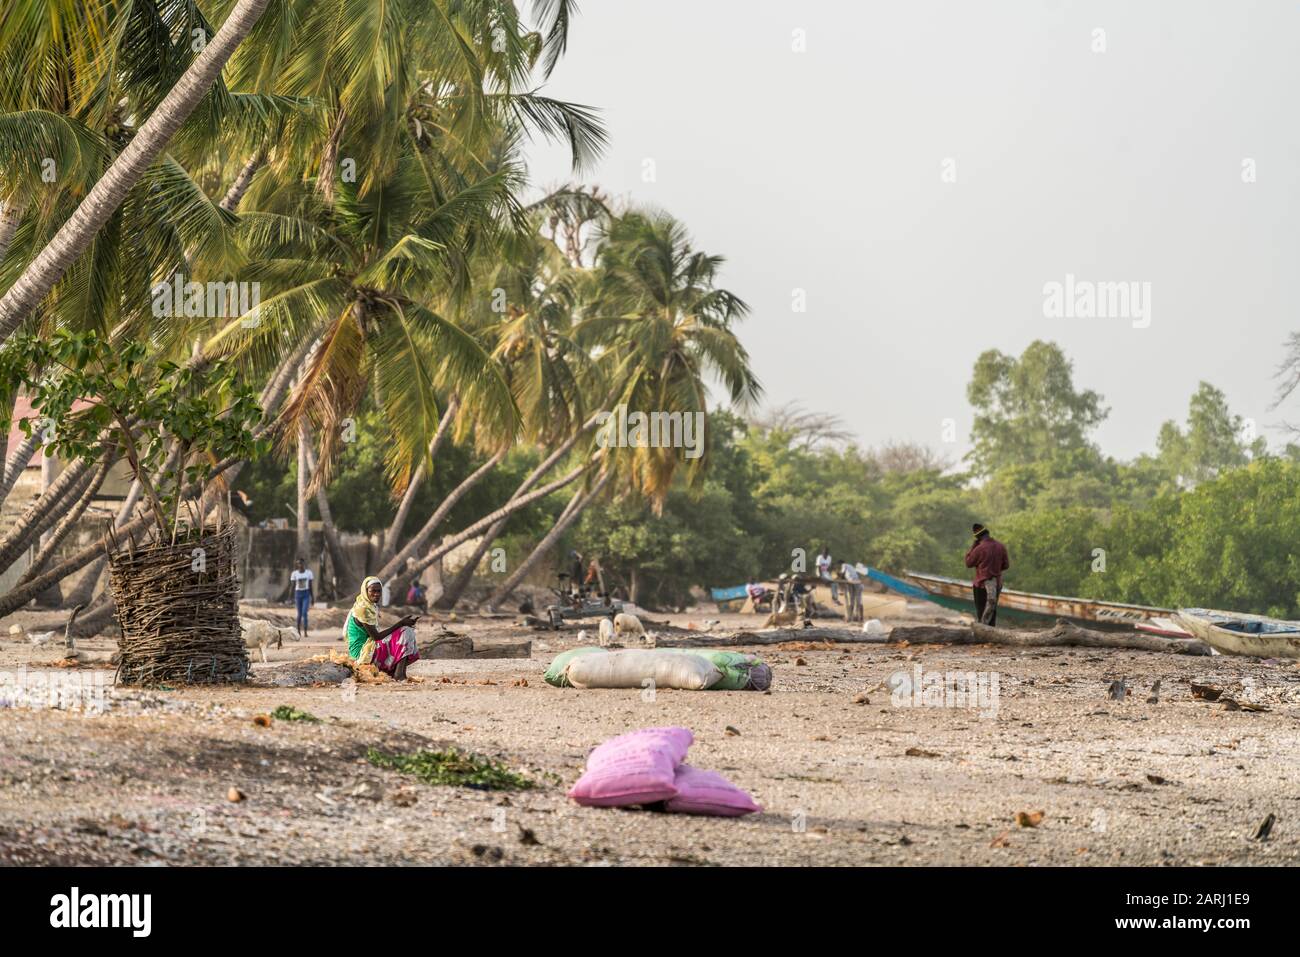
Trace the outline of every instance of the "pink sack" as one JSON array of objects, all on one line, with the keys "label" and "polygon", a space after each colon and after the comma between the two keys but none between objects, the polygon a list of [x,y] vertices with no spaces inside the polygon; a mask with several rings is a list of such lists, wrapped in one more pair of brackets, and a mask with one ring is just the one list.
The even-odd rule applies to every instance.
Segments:
[{"label": "pink sack", "polygon": [[682,763],[676,770],[675,783],[678,794],[667,801],[665,808],[668,812],[725,816],[738,816],[763,810],[747,792],[729,782],[719,773],[699,769]]},{"label": "pink sack", "polygon": [[587,758],[586,771],[567,795],[583,806],[626,806],[659,802],[675,797],[678,791],[674,783],[675,773],[693,741],[693,734],[681,726],[643,729],[616,737],[596,747]]}]

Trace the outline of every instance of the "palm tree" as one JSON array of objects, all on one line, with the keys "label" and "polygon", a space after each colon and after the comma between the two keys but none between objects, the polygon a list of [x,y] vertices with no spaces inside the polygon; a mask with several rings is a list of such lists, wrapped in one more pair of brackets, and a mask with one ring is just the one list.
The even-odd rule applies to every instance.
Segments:
[{"label": "palm tree", "polygon": [[[239,0],[223,24],[165,96],[53,238],[0,299],[0,341],[6,340],[48,293],[73,262],[90,247],[97,233],[117,210],[134,184],[138,182],[217,80],[224,65],[264,11],[270,0]],[[18,32],[9,25],[19,17],[10,10],[14,19],[0,24],[0,37],[10,30]],[[40,0],[17,4],[18,13],[31,13],[23,8]]]},{"label": "palm tree", "polygon": [[[735,294],[715,285],[724,258],[694,250],[684,226],[666,214],[632,211],[613,221],[599,245],[590,301],[574,331],[575,340],[591,351],[599,351],[606,378],[618,386],[614,404],[635,411],[707,416],[707,375],[717,377],[734,405],[750,406],[763,391],[732,328],[749,310]],[[576,492],[555,527],[489,598],[486,607],[497,609],[610,480],[617,494],[647,496],[656,509],[661,508],[678,467],[685,462],[687,478],[694,487],[701,485],[708,460],[707,419],[703,419],[703,454],[687,460],[679,448],[606,449],[613,453],[596,487]]]}]

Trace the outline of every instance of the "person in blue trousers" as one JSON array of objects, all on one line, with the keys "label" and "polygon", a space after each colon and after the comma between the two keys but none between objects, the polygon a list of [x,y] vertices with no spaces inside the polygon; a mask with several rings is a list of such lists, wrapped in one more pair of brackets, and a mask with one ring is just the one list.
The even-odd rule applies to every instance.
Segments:
[{"label": "person in blue trousers", "polygon": [[300,637],[306,638],[308,629],[308,611],[314,599],[314,592],[313,587],[314,577],[312,571],[307,568],[305,560],[300,556],[297,560],[295,569],[291,574],[291,579],[297,613],[297,627]]}]

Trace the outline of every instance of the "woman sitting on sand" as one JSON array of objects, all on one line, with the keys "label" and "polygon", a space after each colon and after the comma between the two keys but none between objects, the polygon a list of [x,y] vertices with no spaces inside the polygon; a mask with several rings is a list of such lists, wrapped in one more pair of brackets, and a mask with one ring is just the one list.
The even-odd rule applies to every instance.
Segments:
[{"label": "woman sitting on sand", "polygon": [[373,665],[396,680],[405,680],[407,665],[419,658],[414,626],[418,618],[414,616],[405,616],[386,630],[379,630],[379,616],[378,605],[383,589],[381,579],[370,575],[363,581],[360,592],[348,617],[345,627],[345,632],[350,658],[360,660],[368,641],[373,641],[373,651],[365,663]]}]

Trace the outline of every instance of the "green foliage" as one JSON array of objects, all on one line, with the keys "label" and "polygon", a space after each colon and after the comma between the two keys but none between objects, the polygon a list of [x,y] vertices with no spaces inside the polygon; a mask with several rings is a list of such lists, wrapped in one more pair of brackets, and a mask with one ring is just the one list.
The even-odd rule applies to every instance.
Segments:
[{"label": "green foliage", "polygon": [[321,723],[321,719],[307,712],[288,705],[282,705],[275,708],[271,713],[271,717],[277,720],[294,722]]},{"label": "green foliage", "polygon": [[1108,415],[1100,395],[1090,390],[1075,390],[1072,365],[1058,345],[1037,340],[1029,345],[1018,359],[990,349],[979,356],[967,394],[975,412],[970,459],[978,474],[989,475],[1006,466],[1036,463],[1062,452],[1090,449],[1089,434]]},{"label": "green foliage", "polygon": [[[140,342],[113,343],[97,332],[74,332],[61,329],[44,338],[27,335],[11,338],[0,351],[0,379],[23,386],[42,419],[24,419],[20,427],[28,434],[42,429],[47,446],[63,460],[93,462],[108,454],[124,453],[154,505],[154,517],[161,531],[170,515],[175,534],[180,502],[189,486],[209,481],[218,461],[251,457],[264,447],[250,431],[262,413],[251,390],[240,384],[235,368],[223,362],[189,366],[151,359],[148,347]],[[172,448],[177,452],[176,465],[165,474],[165,459]]]},{"label": "green foliage", "polygon": [[426,784],[465,787],[480,790],[529,790],[538,786],[534,781],[487,757],[452,748],[440,751],[421,750],[410,754],[389,755],[374,749],[368,749],[367,759],[372,765],[414,775]]}]

